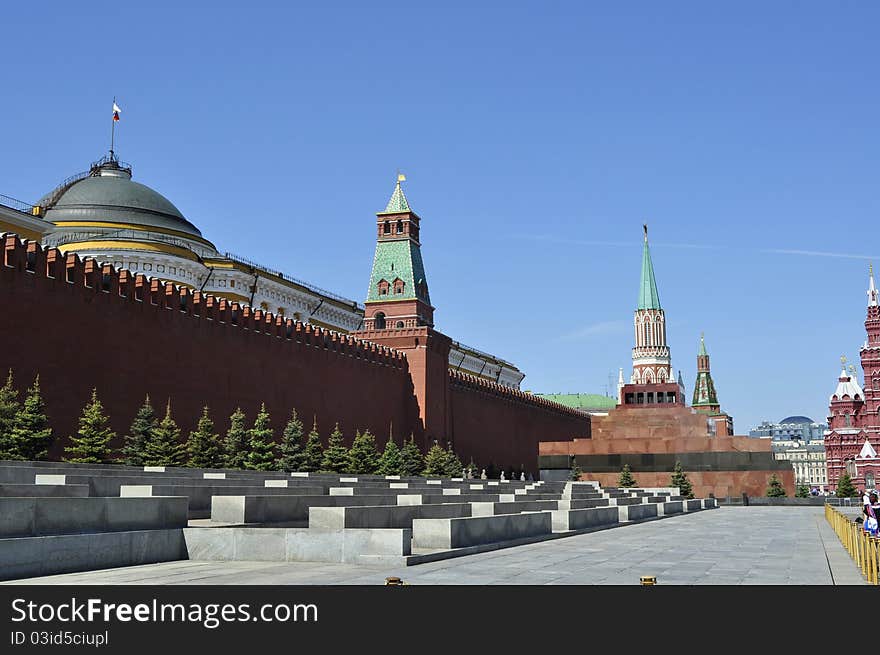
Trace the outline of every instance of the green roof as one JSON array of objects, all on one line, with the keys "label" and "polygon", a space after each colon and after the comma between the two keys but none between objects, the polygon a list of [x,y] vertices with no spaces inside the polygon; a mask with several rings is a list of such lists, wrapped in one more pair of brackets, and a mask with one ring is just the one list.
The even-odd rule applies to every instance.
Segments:
[{"label": "green roof", "polygon": [[699,372],[696,379],[692,403],[692,406],[696,409],[702,406],[706,406],[719,405],[716,391],[714,386],[714,382],[709,372]]},{"label": "green roof", "polygon": [[412,211],[398,180],[394,191],[386,206],[385,210],[379,213],[404,213]]},{"label": "green roof", "polygon": [[598,394],[574,393],[572,394],[534,394],[539,397],[556,402],[574,409],[587,410],[606,410],[611,409],[617,406],[617,398]]},{"label": "green roof", "polygon": [[[419,246],[409,238],[396,240],[381,240],[377,242],[369,290],[367,296],[367,302],[395,300],[410,300],[418,298],[416,291],[420,282],[425,282],[425,291],[421,299],[430,304],[425,273]],[[391,285],[388,295],[379,295],[378,283],[383,279]],[[404,283],[403,294],[394,294],[393,283],[396,278],[401,279]]]},{"label": "green roof", "polygon": [[641,279],[639,291],[638,309],[660,309],[661,307],[651,258],[648,244],[647,233],[647,226],[645,226],[645,233]]}]

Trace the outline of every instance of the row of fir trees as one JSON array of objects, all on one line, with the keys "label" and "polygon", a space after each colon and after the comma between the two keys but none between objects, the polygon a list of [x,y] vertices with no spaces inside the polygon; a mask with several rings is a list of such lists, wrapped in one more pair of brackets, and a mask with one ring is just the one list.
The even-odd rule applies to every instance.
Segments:
[{"label": "row of fir trees", "polygon": [[[416,476],[425,475],[455,477],[463,474],[463,465],[451,446],[444,448],[436,442],[423,456],[412,435],[400,447],[390,435],[381,453],[372,432],[358,430],[350,447],[345,446],[343,434],[337,422],[324,447],[315,421],[307,435],[295,408],[284,426],[279,443],[264,403],[250,426],[244,412],[238,407],[229,418],[229,427],[223,437],[217,432],[208,407],[204,407],[195,429],[184,439],[174,417],[169,399],[163,416],[158,416],[148,395],[137,412],[119,450],[115,452],[110,445],[116,436],[95,389],[82,412],[76,436],[70,437],[62,460],[74,463],[101,463],[115,461],[134,466],[177,466],[197,468],[224,468],[266,471],[270,470]],[[45,457],[54,438],[48,423],[37,377],[21,402],[10,370],[6,383],[0,390],[0,459],[19,460],[38,460]],[[469,467],[472,472],[476,465],[471,461]]]}]

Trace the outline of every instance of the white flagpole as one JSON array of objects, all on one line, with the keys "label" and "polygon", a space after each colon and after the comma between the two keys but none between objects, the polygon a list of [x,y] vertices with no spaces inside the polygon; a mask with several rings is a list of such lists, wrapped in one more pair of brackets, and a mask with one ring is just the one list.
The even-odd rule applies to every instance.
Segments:
[{"label": "white flagpole", "polygon": [[[114,155],[115,137],[115,122],[116,124],[115,115],[115,108],[111,116],[111,140],[110,157],[112,161],[115,157]],[[114,95],[113,103],[114,109],[115,107],[115,97]]]}]

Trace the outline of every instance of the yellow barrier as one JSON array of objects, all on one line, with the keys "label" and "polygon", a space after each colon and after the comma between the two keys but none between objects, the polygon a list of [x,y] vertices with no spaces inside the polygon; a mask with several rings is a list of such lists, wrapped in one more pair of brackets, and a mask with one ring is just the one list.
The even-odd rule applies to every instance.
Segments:
[{"label": "yellow barrier", "polygon": [[825,504],[825,517],[845,548],[861,571],[867,582],[874,585],[880,584],[880,537],[874,537],[864,530],[861,521],[855,521],[830,505]]}]

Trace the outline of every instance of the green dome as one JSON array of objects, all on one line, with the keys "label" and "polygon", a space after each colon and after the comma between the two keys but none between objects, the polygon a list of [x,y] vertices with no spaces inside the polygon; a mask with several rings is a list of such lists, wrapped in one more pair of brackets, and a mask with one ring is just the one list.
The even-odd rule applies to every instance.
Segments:
[{"label": "green dome", "polygon": [[89,173],[64,184],[41,199],[38,204],[45,208],[45,219],[54,223],[70,221],[107,222],[169,229],[200,237],[201,233],[169,200],[149,187],[131,180],[131,169],[114,160],[104,160],[92,167]]}]

